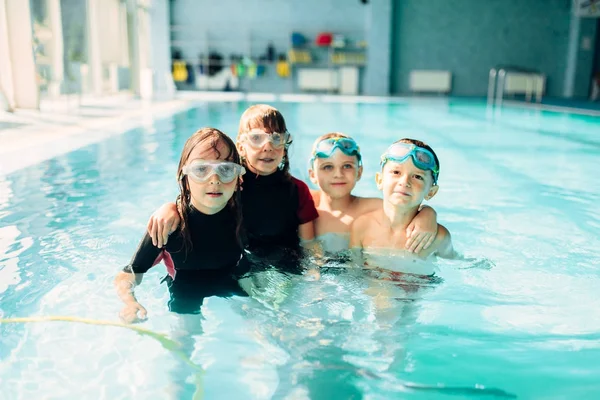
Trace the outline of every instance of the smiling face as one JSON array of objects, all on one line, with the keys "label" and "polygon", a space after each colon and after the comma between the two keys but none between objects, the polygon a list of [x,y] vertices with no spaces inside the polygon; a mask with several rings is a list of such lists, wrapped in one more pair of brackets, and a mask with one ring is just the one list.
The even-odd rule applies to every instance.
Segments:
[{"label": "smiling face", "polygon": [[396,206],[400,206],[406,208],[418,207],[425,199],[430,200],[437,192],[438,186],[433,184],[433,177],[431,171],[425,171],[416,167],[410,156],[406,161],[399,163],[391,161],[387,161],[380,173],[376,173],[376,182],[379,189],[382,190],[384,200]]},{"label": "smiling face", "polygon": [[349,196],[362,174],[362,167],[358,167],[358,160],[357,156],[349,156],[345,154],[339,149],[335,149],[330,157],[322,158],[316,157],[309,172],[310,179],[314,184],[318,185],[321,190],[332,198],[337,199]]},{"label": "smiling face", "polygon": [[[238,179],[234,179],[227,183],[222,182],[217,174],[213,173],[206,181],[202,182],[194,180],[192,175],[185,175],[181,178],[186,180],[190,194],[190,200],[193,206],[201,212],[205,214],[214,214],[222,210],[227,204],[233,195],[236,189]],[[221,161],[233,161],[231,156],[232,150],[225,141],[219,138],[215,141],[215,137],[209,137],[204,140],[199,142],[191,151],[184,165],[189,165],[193,162],[209,162],[213,163]]]}]

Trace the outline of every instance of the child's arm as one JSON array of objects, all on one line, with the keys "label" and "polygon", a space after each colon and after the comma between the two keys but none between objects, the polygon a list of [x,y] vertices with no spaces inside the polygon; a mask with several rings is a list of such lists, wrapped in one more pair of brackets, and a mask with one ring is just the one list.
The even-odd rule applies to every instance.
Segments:
[{"label": "child's arm", "polygon": [[406,243],[406,249],[417,254],[430,247],[434,243],[438,231],[437,214],[434,209],[428,206],[423,206],[408,226],[406,231],[408,239]]},{"label": "child's arm", "polygon": [[126,323],[131,323],[143,321],[147,318],[147,310],[136,300],[134,293],[134,287],[140,284],[143,278],[143,274],[139,274],[121,271],[117,275],[114,282],[118,295],[125,305],[120,314],[121,319]]},{"label": "child's arm", "polygon": [[442,258],[451,259],[455,259],[459,257],[459,254],[454,250],[452,242],[450,233],[443,225],[438,225],[437,237],[434,243],[434,254]]},{"label": "child's arm", "polygon": [[167,242],[169,234],[173,232],[178,226],[181,220],[179,212],[175,203],[166,203],[153,213],[148,222],[147,230],[152,240],[152,244],[161,249]]},{"label": "child's arm", "polygon": [[315,240],[315,236],[314,221],[310,221],[299,225],[298,233],[302,247],[307,251],[306,255],[310,258],[303,257],[303,261],[307,262],[305,266],[306,269],[305,276],[313,280],[320,280],[320,274],[319,270],[323,259],[323,250],[319,241]]},{"label": "child's arm", "polygon": [[319,214],[315,206],[315,202],[313,199],[315,192],[310,190],[306,184],[306,183],[295,178],[292,179],[298,190],[298,207],[297,214],[299,222],[298,229],[298,235],[302,243],[305,244],[314,241],[315,233],[314,221],[318,218]]},{"label": "child's arm", "polygon": [[363,248],[363,243],[364,233],[366,229],[366,222],[369,222],[364,218],[360,217],[355,219],[350,228],[350,242],[349,246],[350,250],[350,256],[353,263],[360,268],[364,267],[364,261],[362,252]]},{"label": "child's arm", "polygon": [[363,235],[365,231],[367,218],[366,220],[364,217],[360,217],[355,219],[350,228],[350,243],[349,245],[350,249],[356,248],[361,249],[363,248],[362,239],[363,241]]},{"label": "child's arm", "polygon": [[139,322],[146,319],[147,315],[147,311],[136,299],[134,293],[134,288],[142,282],[143,274],[148,271],[151,267],[159,263],[163,258],[165,253],[160,249],[156,247],[152,244],[150,236],[146,233],[140,242],[137,249],[128,266],[118,273],[114,282],[119,297],[125,304],[120,314],[121,318],[127,323]]},{"label": "child's arm", "polygon": [[310,221],[299,225],[298,229],[298,233],[299,237],[300,238],[302,243],[309,242],[313,241],[315,237],[314,221]]}]

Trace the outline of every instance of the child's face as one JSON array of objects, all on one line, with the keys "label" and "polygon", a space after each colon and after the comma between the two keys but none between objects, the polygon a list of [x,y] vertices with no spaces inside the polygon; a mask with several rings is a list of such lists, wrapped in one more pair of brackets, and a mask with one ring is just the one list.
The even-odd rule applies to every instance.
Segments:
[{"label": "child's face", "polygon": [[[213,173],[205,182],[197,182],[190,176],[186,176],[192,200],[192,204],[200,211],[206,214],[213,214],[223,209],[231,198],[236,190],[236,186],[238,181],[238,177],[227,183],[222,182],[217,174]],[[219,141],[216,147],[218,152],[209,146],[208,142],[204,142],[197,145],[192,151],[185,165],[189,165],[196,160],[200,160],[209,162],[222,161],[230,161],[224,158],[229,154],[230,150],[223,141]]]},{"label": "child's face", "polygon": [[319,186],[322,191],[333,198],[342,198],[349,195],[354,188],[362,173],[362,167],[358,167],[358,161],[357,156],[349,156],[345,154],[339,149],[335,149],[330,157],[324,158],[315,158],[312,167],[309,171],[310,178],[313,183]]},{"label": "child's face", "polygon": [[420,169],[415,166],[411,156],[405,161],[400,163],[389,161],[385,164],[381,172],[377,173],[376,180],[378,188],[382,190],[384,199],[394,205],[408,207],[406,208],[418,207],[424,199],[430,200],[437,192],[438,186],[433,186],[433,177],[431,171],[425,171]]},{"label": "child's face", "polygon": [[238,143],[238,149],[241,156],[246,158],[246,164],[249,170],[256,174],[265,176],[275,173],[283,159],[285,152],[285,145],[276,145],[271,141],[267,141],[259,147],[246,137],[249,135],[258,135],[266,133],[271,134],[270,132],[259,132],[256,130],[252,130],[254,131],[242,134]]}]

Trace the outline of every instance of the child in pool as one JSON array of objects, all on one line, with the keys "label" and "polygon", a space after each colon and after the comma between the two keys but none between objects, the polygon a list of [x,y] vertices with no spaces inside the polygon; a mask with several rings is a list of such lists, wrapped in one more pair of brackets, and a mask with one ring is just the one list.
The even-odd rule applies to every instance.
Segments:
[{"label": "child in pool", "polygon": [[[438,192],[439,161],[433,150],[423,142],[411,139],[402,139],[391,145],[381,157],[381,170],[376,176],[377,187],[383,192],[383,202],[381,207],[356,219],[352,225],[351,230],[350,247],[360,249],[380,249],[393,250],[404,249],[409,238],[406,233],[406,229],[417,213],[423,200],[432,198]],[[434,254],[444,258],[456,258],[456,253],[453,248],[450,234],[444,226],[438,224],[436,237],[432,245],[417,254],[419,258],[425,259]],[[433,270],[428,263],[414,268],[408,272],[420,275],[433,275]]]},{"label": "child in pool", "polygon": [[[288,149],[292,141],[282,114],[276,109],[267,105],[255,105],[248,108],[241,117],[237,139],[237,145],[243,165],[249,172],[244,176],[241,194],[241,202],[244,225],[248,241],[248,250],[259,256],[278,253],[278,256],[267,258],[280,260],[289,256],[286,250],[297,251],[301,242],[308,243],[314,240],[314,222],[318,214],[307,185],[289,174],[289,166]],[[167,242],[168,235],[179,223],[180,219],[175,203],[169,203],[162,206],[150,219],[148,229],[154,244],[160,247]]]},{"label": "child in pool", "polygon": [[227,296],[233,294],[245,295],[237,283],[236,274],[242,274],[243,256],[239,192],[241,177],[245,171],[233,141],[219,130],[212,128],[202,128],[187,140],[181,155],[177,175],[180,191],[181,225],[171,236],[169,243],[163,248],[154,247],[147,232],[140,243],[129,265],[119,272],[115,280],[115,285],[119,296],[125,304],[120,316],[124,321],[130,323],[145,319],[147,311],[136,299],[132,288],[141,283],[145,272],[162,260],[170,275],[166,278],[171,296],[169,307],[171,311],[181,313],[198,313],[204,298],[213,295]]},{"label": "child in pool", "polygon": [[[382,208],[382,200],[378,198],[368,198],[355,196],[350,194],[363,173],[362,158],[358,144],[350,137],[341,133],[334,132],[320,136],[314,143],[310,162],[309,173],[310,179],[321,191],[311,191],[320,216],[315,222],[315,235],[320,241],[325,251],[331,254],[349,249],[350,227],[353,221],[360,216]],[[408,239],[405,246],[407,250],[418,253],[423,249],[427,249],[434,240],[438,229],[435,210],[425,205],[421,210],[416,213],[413,220],[408,224],[406,235]]]}]

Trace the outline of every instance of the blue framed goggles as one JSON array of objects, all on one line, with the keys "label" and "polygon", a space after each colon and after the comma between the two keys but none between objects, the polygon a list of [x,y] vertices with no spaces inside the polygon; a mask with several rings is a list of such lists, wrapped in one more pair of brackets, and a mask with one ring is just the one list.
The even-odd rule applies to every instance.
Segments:
[{"label": "blue framed goggles", "polygon": [[357,144],[353,139],[344,137],[339,137],[335,138],[330,138],[324,139],[317,144],[310,161],[311,166],[316,158],[326,158],[331,157],[335,149],[338,149],[348,156],[356,156],[358,160],[358,165],[362,167],[362,159],[359,146]]},{"label": "blue framed goggles", "polygon": [[400,142],[391,145],[381,157],[381,168],[383,169],[384,165],[389,161],[400,163],[405,162],[410,157],[412,157],[414,163],[417,168],[431,171],[433,176],[433,183],[437,184],[439,173],[439,167],[436,162],[433,153],[425,148],[419,147],[413,144]]}]

